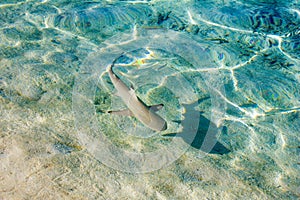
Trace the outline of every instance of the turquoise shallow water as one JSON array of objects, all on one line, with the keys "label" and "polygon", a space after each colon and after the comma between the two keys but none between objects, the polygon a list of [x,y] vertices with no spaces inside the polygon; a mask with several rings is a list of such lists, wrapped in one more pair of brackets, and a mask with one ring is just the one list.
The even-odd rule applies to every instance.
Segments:
[{"label": "turquoise shallow water", "polygon": [[[300,85],[300,36],[300,6],[298,1],[242,1],[166,1],[162,0],[146,1],[45,1],[28,0],[0,2],[0,199],[298,199],[300,195],[300,147]],[[134,117],[113,115],[106,112],[126,109],[126,104],[115,94],[116,90],[107,73],[107,66],[114,64],[114,71],[128,87],[132,87],[139,99],[147,106],[163,104],[163,108],[156,113],[167,122],[168,128],[161,132],[155,132]]]}]

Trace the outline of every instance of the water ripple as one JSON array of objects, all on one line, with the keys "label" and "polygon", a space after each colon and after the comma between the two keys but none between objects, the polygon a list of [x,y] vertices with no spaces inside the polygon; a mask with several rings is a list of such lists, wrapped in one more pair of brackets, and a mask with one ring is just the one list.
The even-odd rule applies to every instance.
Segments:
[{"label": "water ripple", "polygon": [[75,9],[67,12],[56,15],[50,18],[47,23],[52,25],[55,27],[81,35],[85,36],[96,41],[102,41],[107,38],[115,34],[116,31],[124,31],[128,29],[132,29],[135,24],[142,24],[152,15],[152,11],[149,7],[142,5],[134,5],[126,4],[122,6],[114,6],[97,7],[99,6],[90,7],[86,9],[82,10]]},{"label": "water ripple", "polygon": [[198,14],[200,18],[219,24],[238,30],[248,32],[256,32],[265,34],[269,34],[282,35],[287,34],[298,28],[300,24],[300,18],[296,10],[283,7],[268,6],[261,6],[251,7],[244,4],[236,3],[230,3],[227,5],[218,6],[210,4],[202,5],[204,4],[195,5],[194,12]]}]

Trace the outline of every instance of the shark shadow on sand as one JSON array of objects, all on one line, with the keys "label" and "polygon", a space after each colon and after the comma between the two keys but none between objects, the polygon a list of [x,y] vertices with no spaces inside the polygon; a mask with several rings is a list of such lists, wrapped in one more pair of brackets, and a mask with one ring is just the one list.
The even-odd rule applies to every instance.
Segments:
[{"label": "shark shadow on sand", "polygon": [[218,128],[215,124],[205,117],[198,111],[194,109],[203,99],[191,104],[185,104],[183,105],[186,111],[184,115],[184,120],[180,121],[175,121],[183,126],[182,132],[176,133],[172,133],[164,135],[164,137],[180,137],[187,143],[194,148],[201,150],[207,153],[214,154],[226,154],[230,152],[224,145],[217,141]]}]

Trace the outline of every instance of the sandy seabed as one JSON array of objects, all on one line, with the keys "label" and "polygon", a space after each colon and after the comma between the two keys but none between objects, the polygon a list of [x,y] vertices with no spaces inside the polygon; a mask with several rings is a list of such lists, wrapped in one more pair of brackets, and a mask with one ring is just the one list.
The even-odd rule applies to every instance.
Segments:
[{"label": "sandy seabed", "polygon": [[[67,3],[62,1],[11,1],[0,6],[0,200],[23,199],[223,199],[298,199],[300,195],[299,165],[300,95],[299,27],[300,21],[298,1],[257,1],[206,1],[202,3],[195,1],[175,1],[171,4],[167,1],[112,1]],[[78,124],[75,123],[78,116],[74,115],[74,86],[78,78],[91,72],[84,71],[82,65],[94,61],[99,61],[94,57],[114,46],[109,42],[114,41],[126,46],[139,37],[139,30],[149,30],[164,33],[168,30],[182,34],[187,38],[201,44],[203,54],[209,55],[209,59],[202,62],[194,61],[200,64],[192,69],[188,68],[193,61],[188,60],[177,62],[172,52],[161,53],[160,58],[154,56],[152,63],[158,70],[180,66],[177,70],[188,80],[197,94],[193,96],[183,92],[181,96],[171,95],[161,99],[170,102],[162,113],[165,117],[175,116],[183,108],[181,100],[197,98],[195,107],[200,111],[203,120],[199,125],[207,126],[209,114],[216,111],[211,107],[211,97],[203,86],[203,77],[209,77],[208,83],[223,83],[224,91],[215,90],[216,104],[226,103],[226,108],[217,122],[212,120],[215,127],[222,127],[217,135],[218,144],[224,151],[211,152],[204,156],[197,142],[191,142],[191,146],[180,158],[158,170],[145,173],[128,173],[113,169],[105,165],[90,151],[89,144],[84,144],[78,135]],[[123,140],[127,135],[116,134],[122,125],[136,124],[140,131],[146,129],[136,121],[125,118],[108,118],[104,111],[121,102],[108,91],[113,88],[106,75],[100,75],[108,90],[103,93],[95,93],[95,99],[88,97],[89,102],[95,105],[95,114],[100,123],[112,120],[112,124],[105,122],[106,136],[123,149],[141,151],[146,145],[148,149],[164,146],[166,142],[155,138],[155,143],[144,143],[140,140]],[[139,68],[140,79],[132,72],[123,70],[128,60],[124,59],[120,74],[139,85],[150,79],[143,72],[143,67]],[[165,90],[154,90],[150,83],[136,92],[150,102]],[[174,74],[162,84],[152,72],[152,79],[157,81],[159,86],[167,86],[172,89],[187,86],[183,84],[172,85],[172,80],[181,80]],[[131,65],[147,65],[146,59],[137,58]],[[175,120],[169,119],[172,130],[176,130],[176,123],[181,120],[181,116]],[[175,51],[185,51],[191,47],[182,45]],[[162,58],[168,54],[171,63],[163,63]],[[219,71],[215,81],[213,80],[215,71]],[[206,67],[208,61],[214,64]],[[86,61],[86,57],[96,59]],[[200,132],[208,127],[200,127]],[[119,32],[125,33],[118,37]],[[148,37],[147,42],[154,38]],[[144,91],[150,89],[150,94]]]}]

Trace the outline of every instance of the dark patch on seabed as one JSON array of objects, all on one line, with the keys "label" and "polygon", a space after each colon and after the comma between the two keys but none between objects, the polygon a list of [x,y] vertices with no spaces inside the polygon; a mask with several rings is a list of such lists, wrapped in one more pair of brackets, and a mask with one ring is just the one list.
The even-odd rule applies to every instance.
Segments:
[{"label": "dark patch on seabed", "polygon": [[[186,143],[190,144],[193,148],[212,154],[226,154],[231,151],[218,141],[217,140],[218,129],[216,125],[204,116],[198,111],[194,108],[199,104],[199,100],[192,104],[185,104],[184,106],[185,110],[184,119],[183,121],[175,121],[183,126],[183,130],[181,132],[164,135],[166,137],[181,137]],[[190,129],[196,123],[197,130]],[[196,118],[193,117],[198,115],[200,116]],[[195,114],[196,111],[200,114]],[[195,123],[195,120],[199,122]]]}]

